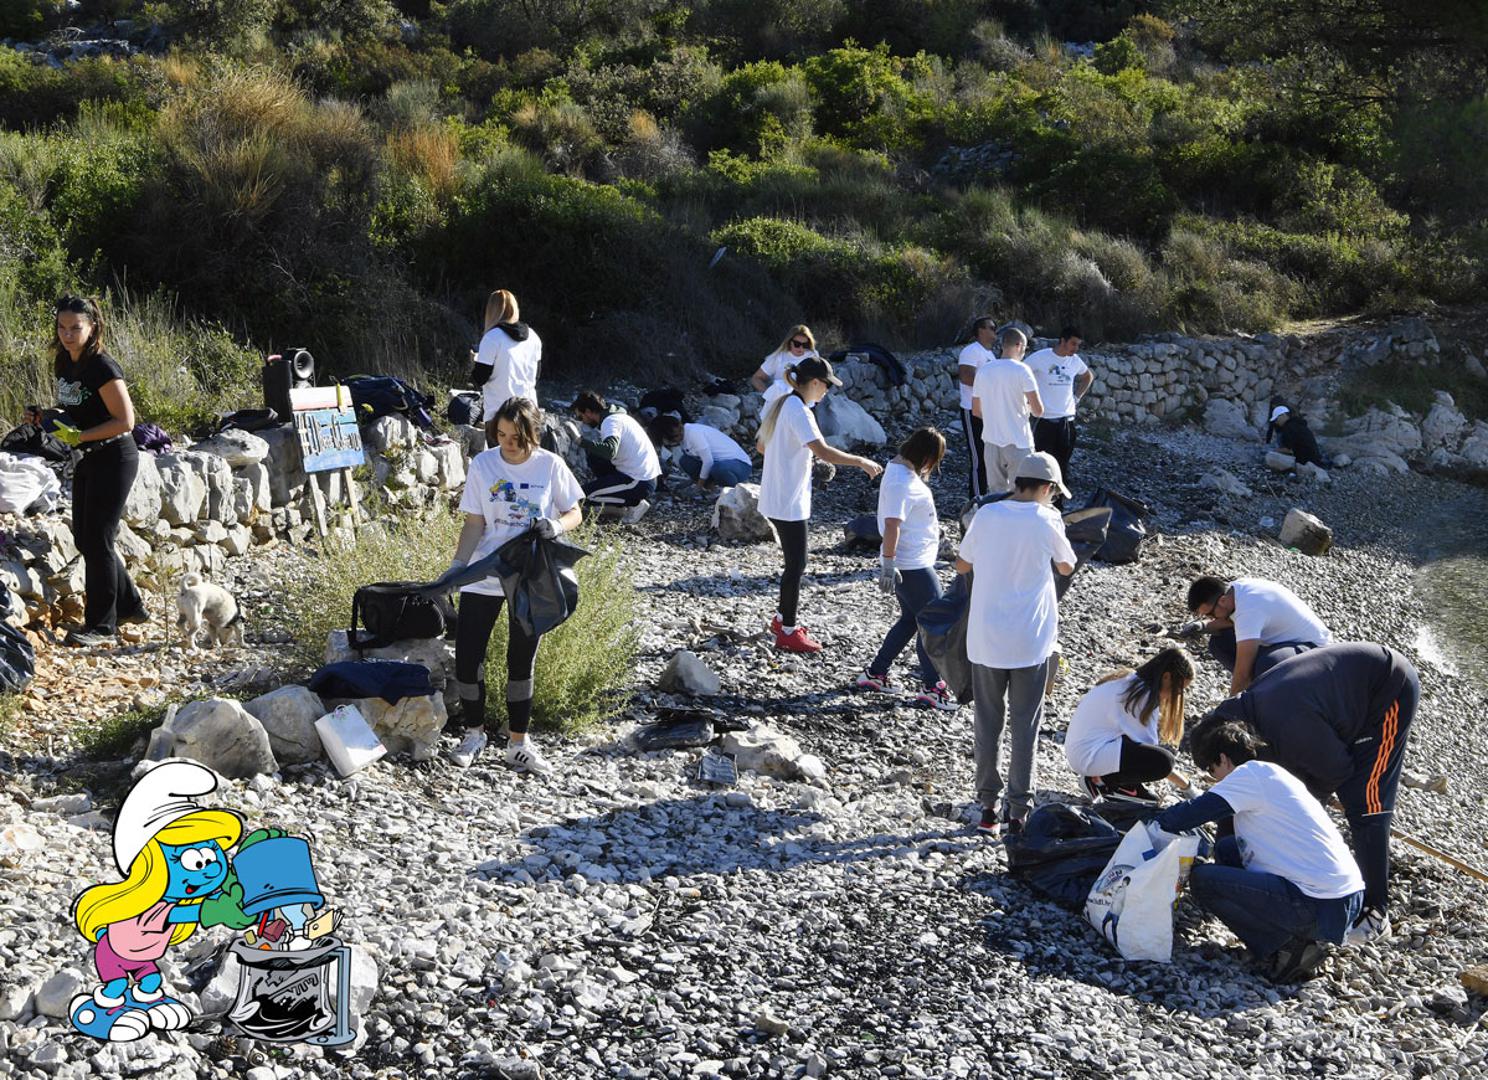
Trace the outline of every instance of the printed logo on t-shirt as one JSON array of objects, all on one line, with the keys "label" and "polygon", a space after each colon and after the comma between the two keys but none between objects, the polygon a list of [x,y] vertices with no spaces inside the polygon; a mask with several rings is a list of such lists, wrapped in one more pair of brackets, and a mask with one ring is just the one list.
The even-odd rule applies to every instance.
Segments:
[{"label": "printed logo on t-shirt", "polygon": [[1048,365],[1048,375],[1052,385],[1071,385],[1074,377],[1070,370],[1058,363]]},{"label": "printed logo on t-shirt", "polygon": [[80,382],[74,382],[58,378],[57,383],[57,395],[59,404],[66,406],[75,406],[80,405],[92,396],[92,391]]},{"label": "printed logo on t-shirt", "polygon": [[503,478],[489,489],[489,500],[494,506],[494,524],[526,529],[539,515],[545,485],[527,482],[514,483]]}]

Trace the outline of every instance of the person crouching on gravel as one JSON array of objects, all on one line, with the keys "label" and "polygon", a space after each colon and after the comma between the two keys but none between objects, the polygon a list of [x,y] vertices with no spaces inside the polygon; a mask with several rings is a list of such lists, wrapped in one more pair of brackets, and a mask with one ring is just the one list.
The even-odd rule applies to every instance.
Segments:
[{"label": "person crouching on gravel", "polygon": [[1256,759],[1265,747],[1245,724],[1229,721],[1197,726],[1190,740],[1195,763],[1216,781],[1206,794],[1162,812],[1154,822],[1169,833],[1191,830],[1207,823],[1233,820],[1233,835],[1222,836],[1215,846],[1215,863],[1194,865],[1188,882],[1195,902],[1221,919],[1247,947],[1264,974],[1275,982],[1296,982],[1310,977],[1327,955],[1322,942],[1343,944],[1364,903],[1364,881],[1337,826],[1302,781],[1280,765]]},{"label": "person crouching on gravel", "polygon": [[609,405],[602,396],[590,389],[578,394],[571,407],[573,412],[585,426],[598,428],[598,439],[581,439],[593,478],[583,485],[584,497],[590,504],[625,509],[621,520],[627,523],[638,521],[648,510],[662,472],[655,449],[641,424],[618,407]]},{"label": "person crouching on gravel", "polygon": [[888,670],[912,637],[916,642],[921,688],[915,699],[916,705],[950,711],[957,709],[957,703],[940,678],[918,635],[918,613],[943,592],[934,566],[939,553],[940,525],[932,494],[925,480],[938,468],[946,450],[945,436],[932,426],[915,430],[901,445],[897,457],[887,466],[880,486],[877,515],[882,541],[878,582],[880,590],[897,598],[901,615],[890,628],[878,652],[854,685],[860,690],[886,691],[892,688]]},{"label": "person crouching on gravel", "polygon": [[[581,524],[582,487],[560,456],[540,448],[541,415],[536,405],[527,398],[511,398],[500,406],[486,428],[488,440],[495,445],[472,459],[460,506],[465,516],[450,571],[489,555],[510,540],[530,530],[549,540]],[[465,736],[451,756],[455,764],[467,768],[487,745],[484,673],[488,644],[505,599],[501,583],[495,576],[463,586],[460,593],[456,639],[456,676]],[[510,741],[506,751],[507,764],[518,770],[549,774],[553,769],[527,735],[532,710],[534,665],[540,639],[526,636],[516,619],[508,619],[506,700]]]},{"label": "person crouching on gravel", "polygon": [[676,416],[665,414],[655,417],[647,430],[656,446],[671,449],[681,447],[680,468],[702,488],[706,489],[713,485],[729,487],[746,482],[750,477],[753,467],[748,453],[724,432],[707,424],[684,422]]},{"label": "person crouching on gravel", "polygon": [[784,556],[778,610],[770,624],[777,649],[801,653],[817,653],[822,647],[797,620],[800,584],[806,565],[808,546],[808,524],[811,512],[811,469],[813,456],[834,465],[849,465],[862,469],[872,480],[884,470],[873,460],[834,449],[825,442],[810,408],[825,397],[831,386],[842,386],[829,361],[817,356],[787,366],[785,376],[791,391],[772,402],[758,431],[756,446],[764,458],[758,508],[775,528]]},{"label": "person crouching on gravel", "polygon": [[[1013,471],[1014,493],[1006,499],[980,507],[967,530],[955,565],[958,573],[973,575],[966,645],[967,657],[972,664],[975,705],[974,750],[977,793],[982,809],[978,831],[996,837],[1006,824],[1008,834],[1019,834],[1032,805],[1036,764],[1036,739],[1041,720],[1049,665],[1058,635],[1057,595],[1050,563],[1063,576],[1073,573],[1077,558],[1066,536],[1061,516],[1050,505],[1056,491],[1068,496],[1053,456],[1039,451],[1020,459]],[[1005,723],[1010,735],[1010,770],[1001,821],[997,809],[1004,784],[1000,772],[1000,745]]]},{"label": "person crouching on gravel", "polygon": [[1286,658],[1331,642],[1331,633],[1307,603],[1282,584],[1258,578],[1239,578],[1227,585],[1219,578],[1204,575],[1193,582],[1187,594],[1187,609],[1200,618],[1181,627],[1178,635],[1192,638],[1206,632],[1211,634],[1208,649],[1211,656],[1232,673],[1230,696],[1245,690],[1252,680]]},{"label": "person crouching on gravel", "polygon": [[1162,743],[1176,747],[1183,738],[1185,692],[1195,676],[1194,665],[1183,649],[1168,646],[1135,670],[1119,671],[1106,676],[1082,697],[1070,719],[1064,742],[1066,761],[1081,778],[1093,802],[1105,799],[1155,803],[1158,797],[1144,785],[1166,779],[1185,792],[1192,786],[1174,767],[1174,755]]}]

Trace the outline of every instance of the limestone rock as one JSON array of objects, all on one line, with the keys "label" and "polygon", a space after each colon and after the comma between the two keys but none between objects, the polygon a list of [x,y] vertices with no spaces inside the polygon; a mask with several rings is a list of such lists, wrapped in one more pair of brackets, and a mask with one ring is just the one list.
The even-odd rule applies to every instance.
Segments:
[{"label": "limestone rock", "polygon": [[1332,530],[1315,516],[1299,509],[1295,508],[1289,510],[1282,524],[1278,540],[1285,546],[1294,547],[1306,555],[1323,555],[1331,548],[1333,541]]},{"label": "limestone rock", "polygon": [[1199,486],[1205,488],[1217,491],[1224,495],[1236,498],[1245,498],[1254,497],[1251,489],[1231,473],[1223,469],[1217,469],[1212,472],[1204,475],[1199,482]]},{"label": "limestone rock", "polygon": [[273,774],[278,767],[267,733],[262,725],[236,701],[213,698],[189,703],[168,714],[165,722],[151,734],[147,757],[156,761],[169,757],[185,757],[205,764],[227,778],[250,777],[258,773]]},{"label": "limestone rock", "polygon": [[255,434],[235,428],[228,428],[190,446],[190,451],[208,454],[224,459],[230,467],[235,469],[263,462],[269,455],[269,443]]},{"label": "limestone rock", "polygon": [[1234,402],[1221,398],[1211,398],[1205,408],[1203,422],[1204,430],[1210,434],[1222,437],[1252,440],[1257,438],[1257,432],[1250,424],[1242,407]]},{"label": "limestone rock", "polygon": [[139,456],[139,467],[125,502],[123,517],[126,524],[140,527],[151,525],[161,516],[164,493],[163,482],[154,454],[142,451]]},{"label": "limestone rock", "polygon": [[257,433],[269,445],[269,453],[263,464],[267,470],[271,506],[276,508],[289,504],[306,482],[307,477],[303,469],[303,459],[296,432],[292,424],[284,424],[276,427],[264,429]]},{"label": "limestone rock", "polygon": [[1488,469],[1488,422],[1477,420],[1461,445],[1459,453],[1464,462],[1470,467],[1476,469]]},{"label": "limestone rock", "polygon": [[819,428],[828,442],[838,447],[882,447],[888,441],[883,426],[857,402],[840,393],[824,398],[816,407],[816,417]]},{"label": "limestone rock", "polygon": [[1290,472],[1296,465],[1296,461],[1294,456],[1288,453],[1273,450],[1266,452],[1264,462],[1268,469],[1278,472]]},{"label": "limestone rock", "polygon": [[759,487],[755,484],[745,483],[724,489],[715,501],[712,520],[713,527],[723,539],[751,541],[774,540],[774,527],[758,510]]},{"label": "limestone rock", "polygon": [[60,1019],[68,1016],[70,1002],[75,996],[83,991],[86,981],[81,971],[76,968],[68,967],[60,970],[47,979],[36,992],[34,1005],[37,1013],[43,1016]]},{"label": "limestone rock", "polygon": [[825,775],[825,770],[818,759],[807,760],[812,755],[804,755],[800,746],[794,739],[763,724],[757,724],[744,731],[726,733],[722,741],[722,752],[733,754],[739,769],[758,772],[784,779],[811,779],[816,772]]},{"label": "limestone rock", "polygon": [[738,413],[716,405],[708,405],[701,410],[698,418],[698,422],[715,428],[727,434],[739,421]]},{"label": "limestone rock", "polygon": [[292,684],[250,700],[243,708],[263,726],[275,756],[281,764],[298,764],[317,761],[324,751],[314,722],[328,712],[320,698],[306,687]]},{"label": "limestone rock", "polygon": [[1308,462],[1298,466],[1296,471],[1298,476],[1322,484],[1330,483],[1331,477],[1327,470],[1313,462]]},{"label": "limestone rock", "polygon": [[1454,450],[1459,446],[1469,426],[1467,418],[1458,410],[1451,395],[1443,391],[1436,391],[1435,401],[1421,425],[1420,431],[1423,448],[1429,451],[1439,447]]},{"label": "limestone rock", "polygon": [[674,654],[658,680],[658,688],[664,691],[672,691],[698,695],[715,695],[721,691],[721,682],[719,676],[691,650],[681,650]]},{"label": "limestone rock", "polygon": [[362,427],[362,436],[363,444],[367,449],[378,452],[384,452],[391,448],[411,448],[419,443],[418,428],[403,415],[391,414],[376,419]]},{"label": "limestone rock", "polygon": [[178,454],[163,454],[156,459],[162,488],[160,516],[172,526],[183,526],[196,521],[207,499],[207,485],[202,476],[189,460]]},{"label": "limestone rock", "polygon": [[433,757],[448,714],[444,698],[438,693],[431,695],[409,697],[392,704],[380,697],[356,699],[325,699],[327,712],[346,703],[356,707],[391,754],[409,753],[416,762]]}]

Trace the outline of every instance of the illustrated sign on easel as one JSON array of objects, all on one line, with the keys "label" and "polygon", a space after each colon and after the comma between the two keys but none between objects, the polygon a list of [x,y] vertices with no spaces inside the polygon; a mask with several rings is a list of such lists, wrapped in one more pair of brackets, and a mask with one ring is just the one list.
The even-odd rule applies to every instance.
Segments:
[{"label": "illustrated sign on easel", "polygon": [[[344,386],[291,388],[290,395],[295,428],[302,455],[303,469],[306,474],[339,471],[349,503],[355,509],[357,505],[357,493],[350,469],[365,463],[365,454],[349,390]],[[319,484],[312,480],[309,486],[318,532],[326,534],[324,499]]]}]

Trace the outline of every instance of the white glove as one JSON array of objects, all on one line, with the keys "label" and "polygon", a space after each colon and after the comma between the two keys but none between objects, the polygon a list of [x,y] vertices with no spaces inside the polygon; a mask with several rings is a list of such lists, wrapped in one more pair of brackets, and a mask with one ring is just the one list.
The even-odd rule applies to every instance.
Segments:
[{"label": "white glove", "polygon": [[1176,632],[1176,636],[1185,639],[1192,639],[1200,637],[1205,631],[1207,620],[1200,619],[1187,622],[1181,625]]},{"label": "white glove", "polygon": [[544,517],[537,520],[533,526],[533,530],[539,538],[546,540],[553,540],[563,531],[558,521],[554,519]]},{"label": "white glove", "polygon": [[890,595],[894,594],[897,586],[902,579],[902,575],[896,566],[896,561],[894,557],[881,556],[878,583],[880,590],[884,593]]},{"label": "white glove", "polygon": [[1177,788],[1176,793],[1177,797],[1185,801],[1190,801],[1204,794],[1204,789],[1194,780],[1190,778],[1188,787],[1184,788]]}]

